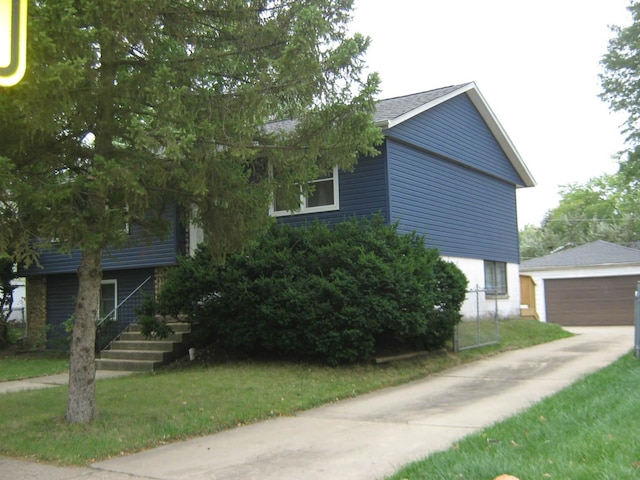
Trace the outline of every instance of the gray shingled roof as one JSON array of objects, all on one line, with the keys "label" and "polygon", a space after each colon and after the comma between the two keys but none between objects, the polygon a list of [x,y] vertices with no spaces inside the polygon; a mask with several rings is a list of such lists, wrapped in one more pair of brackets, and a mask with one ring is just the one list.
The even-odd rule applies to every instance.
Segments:
[{"label": "gray shingled roof", "polygon": [[554,253],[541,257],[528,260],[521,263],[520,267],[520,271],[540,269],[548,269],[556,267],[566,268],[571,267],[580,267],[640,263],[640,250],[623,246],[600,240],[597,241]]},{"label": "gray shingled roof", "polygon": [[397,118],[423,106],[424,105],[447,95],[452,92],[468,84],[459,84],[440,88],[423,92],[382,100],[377,103],[377,109],[374,115],[374,122],[380,122],[390,120]]},{"label": "gray shingled roof", "polygon": [[[519,154],[482,95],[473,82],[461,84],[449,86],[418,93],[382,100],[378,101],[374,119],[375,124],[385,131],[392,129],[396,126],[458,95],[465,93],[478,111],[522,181],[516,187],[535,187],[535,181]],[[296,120],[284,120],[270,123],[265,126],[265,132],[270,133],[278,131],[289,132],[294,130],[297,122]]]},{"label": "gray shingled roof", "polygon": [[[374,117],[374,123],[390,121],[409,113],[417,109],[423,108],[425,105],[449,94],[468,84],[459,84],[440,88],[413,94],[381,100],[377,102],[377,107]],[[279,131],[292,131],[297,124],[297,120],[282,120],[269,123],[265,127],[268,132]]]}]

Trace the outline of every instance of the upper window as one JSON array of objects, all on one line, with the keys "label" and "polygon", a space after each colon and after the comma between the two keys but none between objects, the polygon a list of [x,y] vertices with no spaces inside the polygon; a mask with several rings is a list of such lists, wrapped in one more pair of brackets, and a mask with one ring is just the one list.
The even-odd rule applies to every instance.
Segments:
[{"label": "upper window", "polygon": [[300,194],[300,206],[298,210],[290,211],[278,206],[277,198],[273,201],[271,212],[272,215],[279,216],[312,213],[330,211],[339,209],[339,199],[338,168],[334,167],[328,175],[320,177],[310,183],[314,190],[308,195]]},{"label": "upper window", "polygon": [[508,295],[507,280],[507,270],[505,262],[491,261],[485,260],[484,264],[485,276],[485,290],[487,295]]}]

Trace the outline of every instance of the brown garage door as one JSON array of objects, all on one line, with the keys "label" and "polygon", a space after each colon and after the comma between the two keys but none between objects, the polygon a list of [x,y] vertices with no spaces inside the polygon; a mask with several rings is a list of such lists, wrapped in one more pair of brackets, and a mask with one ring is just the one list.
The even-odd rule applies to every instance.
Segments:
[{"label": "brown garage door", "polygon": [[572,279],[545,279],[545,297],[547,321],[567,326],[629,325],[634,325],[634,302],[636,286],[640,276],[621,276],[617,277],[603,277]]}]

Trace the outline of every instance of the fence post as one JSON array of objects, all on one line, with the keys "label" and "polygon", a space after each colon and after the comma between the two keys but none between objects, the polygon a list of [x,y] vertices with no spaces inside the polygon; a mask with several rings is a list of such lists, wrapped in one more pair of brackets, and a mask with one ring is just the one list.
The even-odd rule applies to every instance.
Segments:
[{"label": "fence post", "polygon": [[637,287],[635,295],[635,338],[634,347],[635,357],[640,359],[640,282],[637,282]]}]

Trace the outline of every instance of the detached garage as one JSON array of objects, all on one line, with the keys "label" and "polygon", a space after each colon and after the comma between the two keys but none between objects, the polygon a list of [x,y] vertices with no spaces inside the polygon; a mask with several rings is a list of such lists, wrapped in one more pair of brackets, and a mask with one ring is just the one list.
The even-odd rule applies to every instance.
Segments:
[{"label": "detached garage", "polygon": [[637,284],[640,280],[640,250],[626,247],[603,241],[598,241],[523,262],[520,266],[520,275],[531,277],[536,285],[536,308],[541,320],[568,326],[634,325],[634,301]]}]

